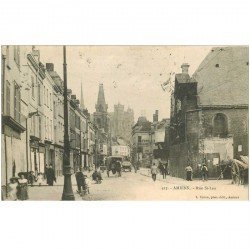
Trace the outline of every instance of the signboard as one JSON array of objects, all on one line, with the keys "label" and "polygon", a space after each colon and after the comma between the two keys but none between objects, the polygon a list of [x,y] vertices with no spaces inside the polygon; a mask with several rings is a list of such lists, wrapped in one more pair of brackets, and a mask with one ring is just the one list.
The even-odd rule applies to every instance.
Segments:
[{"label": "signboard", "polygon": [[129,156],[130,154],[130,150],[128,146],[124,146],[118,145],[116,146],[112,146],[112,154],[113,156],[117,155],[122,156]]},{"label": "signboard", "polygon": [[218,165],[219,163],[219,158],[213,158],[213,165]]}]

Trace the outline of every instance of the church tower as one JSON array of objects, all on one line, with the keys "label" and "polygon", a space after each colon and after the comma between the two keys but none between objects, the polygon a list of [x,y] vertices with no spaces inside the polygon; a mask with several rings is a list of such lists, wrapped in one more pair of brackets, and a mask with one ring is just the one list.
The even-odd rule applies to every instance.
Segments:
[{"label": "church tower", "polygon": [[97,128],[102,129],[107,133],[109,128],[108,115],[107,109],[108,111],[108,106],[105,101],[104,89],[103,84],[99,84],[99,88],[98,97],[96,105],[95,104],[96,111],[94,114],[94,123],[99,127]]}]

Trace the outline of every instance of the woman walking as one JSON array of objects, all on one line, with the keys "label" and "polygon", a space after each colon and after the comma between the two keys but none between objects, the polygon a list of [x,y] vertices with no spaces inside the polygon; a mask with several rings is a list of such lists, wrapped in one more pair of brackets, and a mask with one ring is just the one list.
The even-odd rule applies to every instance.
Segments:
[{"label": "woman walking", "polygon": [[24,175],[21,175],[21,177],[18,181],[17,192],[17,196],[18,200],[27,200],[28,198],[28,181],[29,180],[25,179]]},{"label": "woman walking", "polygon": [[151,167],[151,172],[152,178],[155,183],[156,180],[157,171],[157,167],[154,162],[153,165]]}]

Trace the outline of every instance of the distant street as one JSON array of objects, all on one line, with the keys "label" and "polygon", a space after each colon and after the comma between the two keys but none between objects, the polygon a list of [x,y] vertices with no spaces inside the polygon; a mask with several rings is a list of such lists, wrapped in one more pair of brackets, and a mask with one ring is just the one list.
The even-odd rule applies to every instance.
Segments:
[{"label": "distant street", "polygon": [[[136,173],[132,172],[132,173],[127,172],[122,174],[122,177],[112,176],[112,175],[108,178],[104,172],[103,175],[103,182],[100,184],[92,184],[90,188],[90,194],[86,195],[82,198],[76,191],[75,176],[72,176],[73,189],[76,200],[154,200],[229,200],[244,200],[248,199],[246,190],[248,188],[243,186],[232,185],[230,180],[221,180],[223,181],[210,180],[206,182],[202,182],[201,180],[196,180],[191,182],[181,179],[167,176],[167,180],[162,180],[162,176],[157,176],[157,180],[155,183],[148,175],[148,170],[142,169]],[[37,186],[29,188],[29,194],[30,200],[61,200],[61,196],[63,187],[62,183],[63,179],[59,179],[58,183],[52,187],[47,186],[37,187]]]}]

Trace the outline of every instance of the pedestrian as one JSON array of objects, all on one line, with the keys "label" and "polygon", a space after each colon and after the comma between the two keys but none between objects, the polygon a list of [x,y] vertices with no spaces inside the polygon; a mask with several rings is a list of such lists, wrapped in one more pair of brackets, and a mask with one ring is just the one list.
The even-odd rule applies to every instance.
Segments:
[{"label": "pedestrian", "polygon": [[188,181],[192,181],[192,174],[193,170],[191,166],[190,165],[189,163],[188,166],[185,168],[186,172],[186,180]]},{"label": "pedestrian", "polygon": [[18,178],[14,177],[12,178],[10,178],[9,191],[9,196],[10,200],[15,201],[17,200],[17,191],[18,181],[17,183]]},{"label": "pedestrian", "polygon": [[75,174],[77,185],[78,190],[77,191],[80,195],[82,191],[82,187],[83,188],[85,184],[85,180],[84,175],[81,168],[78,168],[77,172]]},{"label": "pedestrian", "polygon": [[121,173],[122,167],[121,163],[118,159],[118,161],[116,161],[115,168],[116,166],[116,170],[118,174],[118,177],[121,177]]},{"label": "pedestrian", "polygon": [[38,173],[37,180],[38,185],[41,186],[43,182],[44,178],[43,179],[43,174],[42,173]]},{"label": "pedestrian", "polygon": [[90,193],[89,189],[90,191],[91,182],[89,178],[88,177],[87,172],[85,175],[84,173],[85,185],[83,186],[83,190],[84,194],[89,194]]},{"label": "pedestrian", "polygon": [[26,179],[25,178],[23,174],[22,174],[20,179],[18,180],[17,193],[17,199],[20,200],[27,200],[28,198],[28,180]]},{"label": "pedestrian", "polygon": [[28,174],[28,183],[31,184],[32,188],[35,181],[36,181],[36,177],[35,176],[34,171],[30,171]]},{"label": "pedestrian", "polygon": [[[45,179],[47,179],[48,169],[49,168],[47,164],[45,165],[44,178]],[[48,185],[48,182],[47,183]]]},{"label": "pedestrian", "polygon": [[164,171],[162,162],[160,160],[158,166],[158,167],[162,175],[163,175]]},{"label": "pedestrian", "polygon": [[168,174],[168,167],[166,162],[164,165],[163,163],[162,171],[163,179],[166,179],[166,175]]},{"label": "pedestrian", "polygon": [[202,169],[201,167],[202,179],[203,181],[207,181],[208,177],[208,169],[206,165],[207,164],[203,164]]},{"label": "pedestrian", "polygon": [[153,165],[151,167],[151,173],[153,181],[155,182],[156,180],[157,170],[158,172],[156,164],[154,162]]},{"label": "pedestrian", "polygon": [[48,169],[47,172],[47,183],[49,186],[53,186],[55,180],[56,183],[56,179],[54,170],[52,166],[52,164],[50,164]]}]

